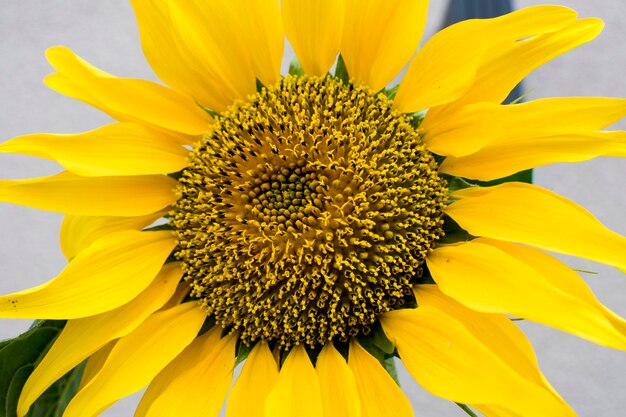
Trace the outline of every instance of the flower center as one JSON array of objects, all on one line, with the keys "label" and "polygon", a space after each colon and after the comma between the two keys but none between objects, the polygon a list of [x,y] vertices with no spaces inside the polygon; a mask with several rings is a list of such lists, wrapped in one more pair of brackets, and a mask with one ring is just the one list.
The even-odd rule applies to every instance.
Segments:
[{"label": "flower center", "polygon": [[245,344],[262,338],[286,348],[303,343],[314,346],[367,333],[379,314],[401,307],[421,273],[425,256],[442,235],[442,210],[447,197],[446,182],[437,175],[437,165],[432,155],[422,147],[420,135],[411,125],[411,119],[392,110],[392,103],[383,95],[373,96],[369,90],[330,78],[288,77],[259,93],[249,103],[236,106],[222,114],[194,150],[190,165],[182,173],[179,199],[170,218],[180,244],[174,256],[181,261],[192,288],[191,296],[199,299],[210,317],[226,329],[237,331]]}]

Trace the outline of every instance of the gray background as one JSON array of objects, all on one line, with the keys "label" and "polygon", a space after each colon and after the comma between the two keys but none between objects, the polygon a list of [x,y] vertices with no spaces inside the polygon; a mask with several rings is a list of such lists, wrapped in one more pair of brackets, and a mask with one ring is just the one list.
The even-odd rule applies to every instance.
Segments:
[{"label": "gray background", "polygon": [[[48,90],[40,82],[51,70],[44,58],[44,50],[51,45],[66,45],[99,67],[120,76],[155,79],[142,55],[131,7],[126,0],[0,0],[0,142],[21,134],[37,132],[71,133],[89,130],[108,122],[108,117],[89,107]],[[626,353],[604,348],[552,329],[530,323],[521,323],[535,347],[540,363],[549,380],[582,417],[615,417],[626,413]],[[623,74],[626,63],[626,26],[623,22],[626,6],[625,0],[563,0],[558,3],[577,9],[582,16],[596,16],[604,19],[608,27],[598,40],[555,60],[537,71],[527,80],[527,88],[535,89],[529,98],[576,95],[626,96],[626,79]],[[59,215],[0,203],[0,294],[30,287],[46,281],[57,274],[65,264],[58,247]],[[590,162],[575,164],[558,164],[536,170],[536,182],[583,205],[613,230],[626,235],[624,179],[626,175],[626,163],[616,158],[602,158]],[[567,259],[571,266],[600,272],[585,278],[601,300],[622,316],[626,316],[626,277],[615,269],[575,259]],[[419,388],[404,372],[401,381],[414,406],[416,415],[424,417],[465,415],[455,405],[434,398]],[[0,178],[25,178],[51,174],[58,170],[55,164],[27,157],[0,155]],[[28,327],[28,321],[0,320],[0,338],[13,337]],[[104,416],[130,416],[137,396],[121,401],[105,412]],[[427,34],[432,34],[439,24],[444,4],[442,0],[433,0]],[[518,6],[538,5],[542,1],[520,0]],[[624,129],[626,124],[623,120],[617,127]]]}]

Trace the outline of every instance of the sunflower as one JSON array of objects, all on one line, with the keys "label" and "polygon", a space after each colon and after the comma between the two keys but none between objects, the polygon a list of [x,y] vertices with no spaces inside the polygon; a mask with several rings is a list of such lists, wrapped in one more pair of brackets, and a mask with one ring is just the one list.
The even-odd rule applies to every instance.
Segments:
[{"label": "sunflower", "polygon": [[[412,416],[411,406],[392,376],[394,358],[399,358],[419,384],[434,395],[472,407],[489,417],[576,415],[540,372],[531,345],[511,318],[518,317],[548,325],[611,348],[626,349],[626,322],[602,305],[575,271],[544,251],[571,255],[626,269],[626,239],[602,226],[588,211],[544,188],[521,182],[481,185],[532,168],[556,162],[577,162],[603,155],[626,156],[625,132],[601,131],[626,115],[626,100],[594,97],[542,99],[519,104],[501,104],[518,82],[541,64],[598,36],[604,24],[560,6],[535,6],[493,19],[463,21],[436,34],[419,49],[428,1],[257,0],[253,2],[218,0],[160,1],[132,0],[146,57],[163,84],[109,75],[62,46],[49,49],[46,56],[57,72],[45,79],[48,87],[100,109],[118,121],[93,131],[73,135],[33,134],[0,144],[0,151],[56,160],[66,171],[45,178],[0,181],[0,200],[66,214],[61,230],[61,248],[69,263],[58,276],[38,287],[0,297],[0,317],[68,320],[62,332],[26,381],[16,409],[23,417],[40,395],[66,373],[86,361],[79,390],[68,405],[63,417],[94,417],[120,398],[147,387],[135,416],[216,416],[225,402],[226,416]],[[280,73],[285,34],[298,58],[284,77]],[[408,62],[408,69],[398,87],[387,86]],[[232,370],[243,362],[235,380]]]}]

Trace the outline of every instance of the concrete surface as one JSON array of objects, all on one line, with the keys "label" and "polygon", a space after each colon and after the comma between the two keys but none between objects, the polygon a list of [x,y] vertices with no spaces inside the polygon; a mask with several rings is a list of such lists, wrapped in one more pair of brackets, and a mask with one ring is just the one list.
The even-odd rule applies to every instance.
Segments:
[{"label": "concrete surface", "polygon": [[[116,75],[155,79],[142,55],[131,7],[126,0],[0,0],[0,141],[22,134],[37,132],[71,133],[92,129],[108,122],[108,117],[89,107],[48,90],[40,82],[51,70],[44,58],[43,51],[50,45],[67,45],[96,65]],[[582,417],[614,417],[625,414],[626,406],[626,353],[603,348],[552,329],[524,322],[522,326],[535,346],[540,363],[549,380]],[[562,0],[558,3],[580,10],[580,15],[602,17],[608,26],[599,39],[549,63],[534,73],[527,81],[527,87],[533,89],[530,98],[573,95],[626,96],[626,47],[626,26],[623,21],[626,10],[625,0],[604,0],[593,2],[581,0]],[[62,269],[65,263],[58,248],[59,215],[0,203],[0,294],[30,287],[46,281]],[[622,234],[626,234],[625,210],[626,206],[626,163],[616,158],[602,158],[590,162],[575,164],[558,164],[536,170],[536,182],[583,205],[608,226]],[[626,277],[615,269],[569,258],[571,266],[600,272],[585,278],[603,302],[626,317]],[[465,415],[455,405],[430,397],[403,372],[402,383],[415,408],[415,414],[424,417]],[[50,174],[57,171],[56,165],[32,158],[0,155],[0,178],[24,178]],[[28,327],[27,321],[0,320],[0,339],[14,336]],[[137,396],[120,401],[102,416],[131,416]],[[432,16],[427,33],[431,34],[439,24],[444,1],[434,0],[431,7]],[[534,0],[519,0],[518,7],[542,3]],[[617,125],[624,130],[626,121]]]}]

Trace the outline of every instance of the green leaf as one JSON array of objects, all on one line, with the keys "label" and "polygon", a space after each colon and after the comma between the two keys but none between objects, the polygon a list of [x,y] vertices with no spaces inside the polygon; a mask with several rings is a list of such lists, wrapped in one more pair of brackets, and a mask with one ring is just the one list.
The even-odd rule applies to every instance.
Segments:
[{"label": "green leaf", "polygon": [[62,417],[67,406],[78,390],[86,362],[86,361],[70,371],[47,390],[42,395],[32,406],[26,417]]},{"label": "green leaf", "polygon": [[24,383],[34,368],[41,360],[65,324],[65,321],[56,321],[50,320],[35,323],[27,332],[13,339],[3,341],[0,345],[0,417],[16,417],[16,405]]},{"label": "green leaf", "polygon": [[345,62],[341,54],[339,54],[335,70],[335,72],[334,76],[342,81],[345,85],[349,84],[350,80],[347,68],[345,64]]},{"label": "green leaf", "polygon": [[17,404],[21,390],[29,376],[34,369],[34,365],[30,364],[21,367],[14,372],[8,384],[7,392],[11,394],[6,396],[5,410],[4,410],[6,417],[17,417]]},{"label": "green leaf", "polygon": [[294,56],[290,63],[288,72],[290,75],[299,76],[304,76],[304,72],[297,57],[295,56]]}]

